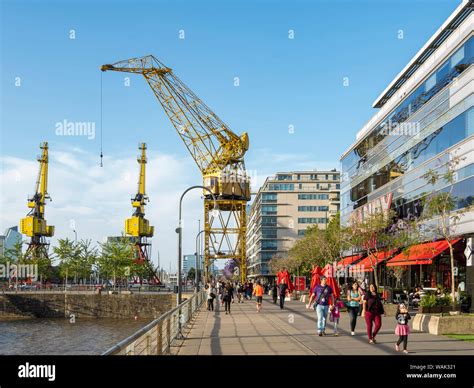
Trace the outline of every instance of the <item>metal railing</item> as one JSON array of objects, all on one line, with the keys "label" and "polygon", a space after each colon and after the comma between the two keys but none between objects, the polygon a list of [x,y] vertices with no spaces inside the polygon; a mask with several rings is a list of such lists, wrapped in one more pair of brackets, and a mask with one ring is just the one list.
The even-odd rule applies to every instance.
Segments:
[{"label": "metal railing", "polygon": [[121,341],[103,353],[102,355],[158,355],[169,354],[172,342],[179,337],[181,330],[187,325],[206,299],[206,295],[205,291],[201,291],[168,312],[164,314],[127,338]]}]

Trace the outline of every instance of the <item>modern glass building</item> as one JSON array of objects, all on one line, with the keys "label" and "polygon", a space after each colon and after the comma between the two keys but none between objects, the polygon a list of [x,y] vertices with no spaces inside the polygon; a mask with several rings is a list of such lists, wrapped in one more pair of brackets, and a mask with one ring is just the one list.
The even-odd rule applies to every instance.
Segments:
[{"label": "modern glass building", "polygon": [[275,256],[285,256],[296,240],[304,236],[306,229],[310,226],[317,225],[321,228],[325,228],[330,217],[339,212],[340,172],[335,170],[328,171],[301,171],[278,173],[274,176],[268,178],[258,192],[248,212],[247,241],[248,273],[250,278],[275,276],[267,263]]},{"label": "modern glass building", "polygon": [[[342,169],[341,196],[341,223],[346,225],[353,216],[368,213],[373,206],[383,203],[395,211],[400,219],[420,215],[423,210],[421,198],[430,190],[446,191],[450,188],[442,180],[434,187],[428,187],[423,175],[430,169],[443,173],[447,168],[447,162],[458,156],[461,161],[457,167],[456,180],[452,192],[457,209],[464,209],[474,203],[474,65],[473,10],[471,1],[463,1],[429,40],[372,104],[378,111],[358,133],[355,142],[341,157]],[[456,248],[456,264],[459,269],[457,281],[467,286],[468,292],[473,293],[474,275],[472,264],[472,238],[474,234],[474,211],[468,211],[458,224],[456,232],[461,237]],[[449,285],[450,272],[446,252],[442,251],[421,265],[407,266],[407,287],[419,284],[426,286]]]}]

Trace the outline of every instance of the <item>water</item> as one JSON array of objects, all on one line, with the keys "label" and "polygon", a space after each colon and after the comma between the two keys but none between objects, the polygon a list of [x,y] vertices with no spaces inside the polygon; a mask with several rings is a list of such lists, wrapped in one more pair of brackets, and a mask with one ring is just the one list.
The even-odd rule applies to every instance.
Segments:
[{"label": "water", "polygon": [[136,320],[130,319],[76,319],[76,323],[70,323],[68,319],[56,318],[44,318],[38,319],[0,322],[0,355],[89,355],[100,354],[121,340],[127,337],[144,326],[152,320],[149,319],[140,319]]}]

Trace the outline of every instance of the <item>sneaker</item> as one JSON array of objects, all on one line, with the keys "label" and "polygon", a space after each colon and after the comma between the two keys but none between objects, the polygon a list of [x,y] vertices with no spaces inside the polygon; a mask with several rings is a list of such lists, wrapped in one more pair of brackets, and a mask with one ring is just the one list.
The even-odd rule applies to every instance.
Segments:
[{"label": "sneaker", "polygon": [[403,350],[403,353],[408,354],[408,350]]},{"label": "sneaker", "polygon": [[320,333],[319,331],[318,336],[322,337],[322,335],[323,335],[321,331]]},{"label": "sneaker", "polygon": [[334,333],[334,336],[339,336],[339,333],[335,332],[337,333]]},{"label": "sneaker", "polygon": [[351,331],[351,336],[354,336],[355,334],[355,332],[353,331]]},{"label": "sneaker", "polygon": [[373,343],[376,344],[377,342],[375,338],[373,338]]},{"label": "sneaker", "polygon": [[371,338],[369,341],[369,344],[374,344],[374,342]]},{"label": "sneaker", "polygon": [[399,345],[395,345],[395,348],[398,353],[400,350],[400,349]]}]

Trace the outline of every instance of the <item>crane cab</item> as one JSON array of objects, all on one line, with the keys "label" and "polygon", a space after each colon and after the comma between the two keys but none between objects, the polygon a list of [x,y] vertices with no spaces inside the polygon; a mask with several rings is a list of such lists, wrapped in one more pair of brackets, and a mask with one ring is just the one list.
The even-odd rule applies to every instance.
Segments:
[{"label": "crane cab", "polygon": [[[221,172],[223,173],[215,173],[204,175],[204,186],[210,189],[213,194],[219,198],[229,198],[250,200],[250,183],[248,177],[240,174],[240,175],[233,173]],[[204,196],[209,196],[209,192],[206,190],[203,191]]]}]

